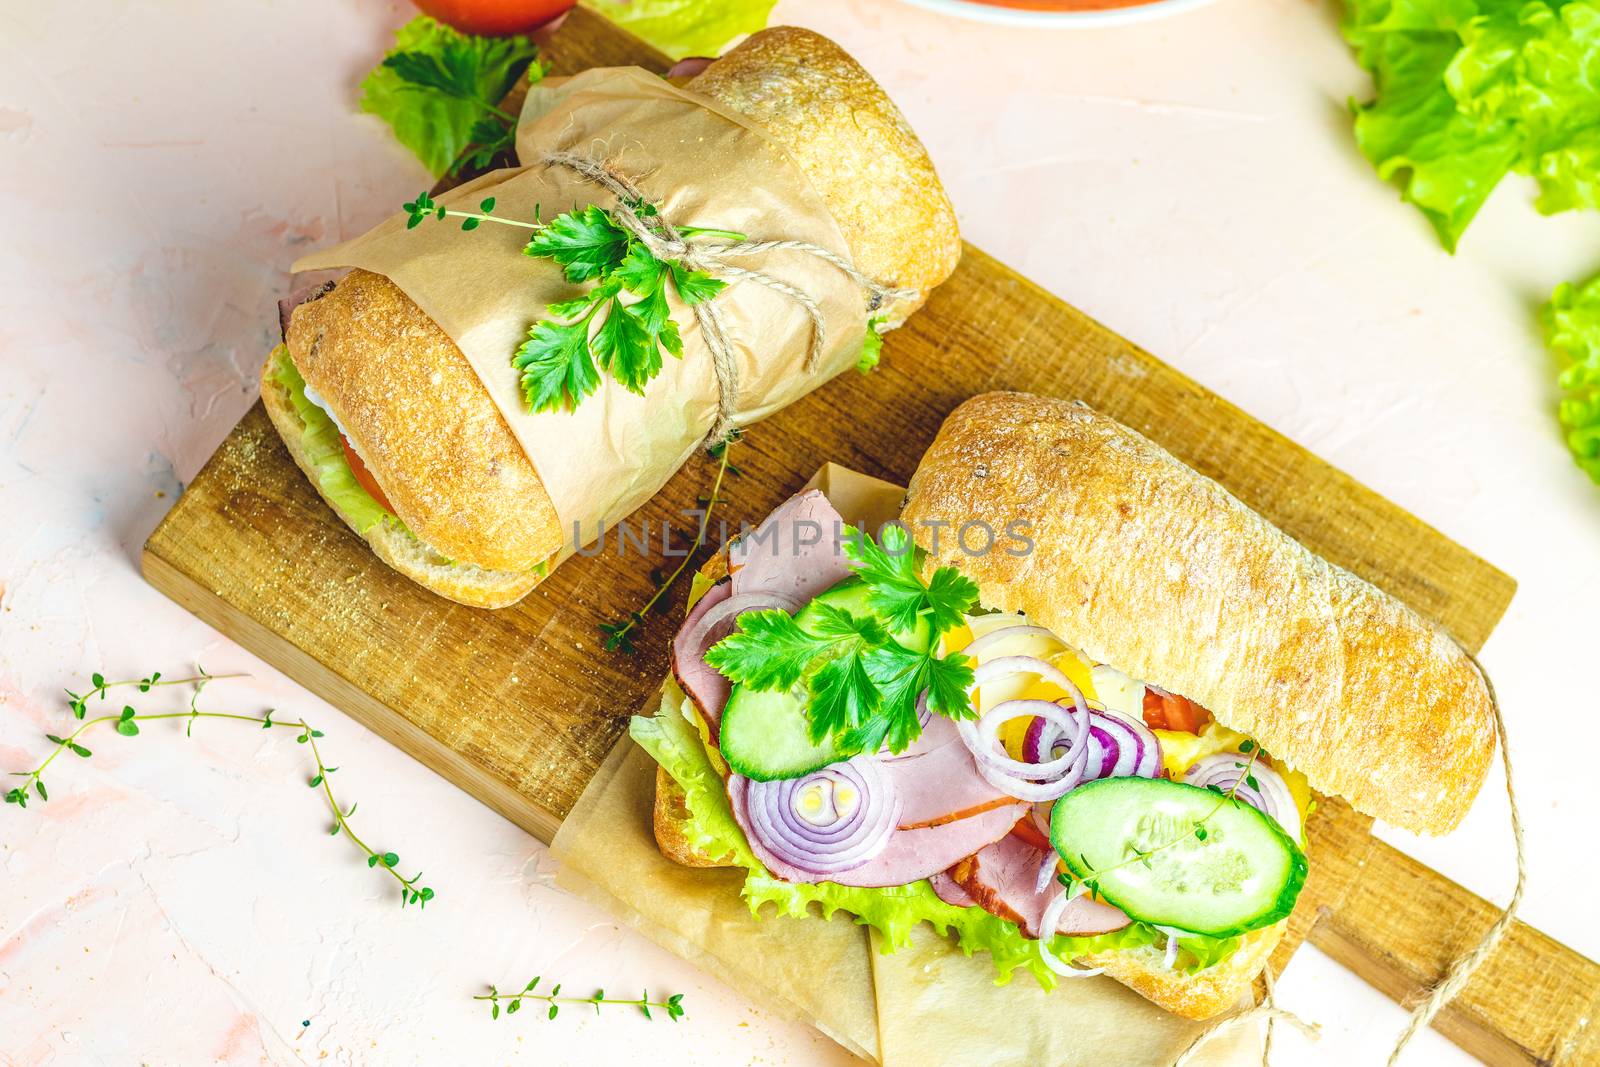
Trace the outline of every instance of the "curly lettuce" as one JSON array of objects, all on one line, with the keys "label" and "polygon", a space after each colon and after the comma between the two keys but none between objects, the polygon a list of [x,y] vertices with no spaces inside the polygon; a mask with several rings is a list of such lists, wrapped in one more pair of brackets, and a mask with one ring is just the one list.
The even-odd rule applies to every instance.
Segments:
[{"label": "curly lettuce", "polygon": [[715,56],[734,38],[749,34],[765,27],[777,0],[583,0],[583,4],[621,26],[676,59],[692,56]]},{"label": "curly lettuce", "polygon": [[361,82],[360,108],[385,120],[403,145],[412,151],[436,178],[461,161],[481,170],[510,147],[516,117],[499,111],[498,105],[526,71],[531,80],[538,80],[543,70],[534,62],[538,48],[525,36],[491,38],[464,34],[426,16],[419,16],[398,29],[394,49]]},{"label": "curly lettuce", "polygon": [[[629,733],[683,789],[691,819],[682,827],[687,842],[709,856],[725,857],[747,872],[742,894],[753,914],[761,915],[762,905],[771,904],[776,915],[805,918],[819,913],[825,918],[841,910],[880,932],[883,951],[890,952],[908,945],[912,928],[926,921],[942,934],[955,933],[959,947],[967,954],[986,950],[996,965],[996,984],[1007,984],[1019,967],[1034,975],[1044,989],[1054,988],[1058,978],[1041,962],[1036,943],[1023,937],[1015,924],[977,907],[957,907],[940,900],[927,880],[890,888],[850,887],[827,882],[811,884],[788,882],[773,876],[754,855],[732,813],[721,776],[712,765],[686,696],[669,678],[656,716],[632,718]],[[1102,951],[1164,944],[1164,936],[1144,923],[1133,923],[1121,930],[1091,937],[1057,936],[1052,946],[1059,957],[1070,959]],[[1239,938],[1218,939],[1198,937],[1182,939],[1181,966],[1191,973],[1225,960],[1240,946]],[[693,597],[702,591],[699,575]]]},{"label": "curly lettuce", "polygon": [[1360,64],[1372,74],[1377,94],[1372,102],[1354,107],[1356,142],[1384,179],[1399,181],[1403,198],[1421,210],[1450,252],[1499,181],[1511,172],[1531,176],[1538,185],[1537,209],[1545,214],[1600,206],[1600,0],[1350,0],[1342,29]]},{"label": "curly lettuce", "polygon": [[346,459],[339,430],[327,413],[307,398],[303,378],[290,357],[286,346],[280,345],[272,353],[267,378],[285,389],[296,414],[303,426],[300,445],[315,469],[315,479],[320,490],[358,532],[363,534],[382,523],[403,526],[400,520],[375,500],[358,482]]},{"label": "curly lettuce", "polygon": [[1600,275],[1581,285],[1563,283],[1555,291],[1543,314],[1547,341],[1559,362],[1558,384],[1561,391],[1558,414],[1565,440],[1577,463],[1595,482],[1600,483]]}]

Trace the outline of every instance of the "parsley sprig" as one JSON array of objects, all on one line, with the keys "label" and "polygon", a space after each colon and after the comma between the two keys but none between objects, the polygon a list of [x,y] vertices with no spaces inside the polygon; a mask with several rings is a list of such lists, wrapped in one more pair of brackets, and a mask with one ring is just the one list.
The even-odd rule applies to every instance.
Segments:
[{"label": "parsley sprig", "polygon": [[[448,209],[425,192],[403,206],[411,229],[430,218],[462,218],[461,229],[471,231],[486,221],[533,231],[523,253],[558,263],[569,283],[594,285],[580,296],[548,305],[545,316],[534,323],[513,357],[529,411],[571,410],[599,387],[601,371],[640,396],[648,383],[661,372],[665,354],[680,359],[684,347],[678,323],[672,318],[669,291],[687,308],[713,298],[727,286],[724,281],[672,259],[659,259],[608,210],[592,205],[544,220],[536,204],[532,223],[494,215],[495,197],[485,198],[476,212]],[[738,241],[746,238],[737,232],[697,227],[678,227],[681,237],[703,236]],[[640,200],[627,206],[647,223],[660,218],[654,205]]]},{"label": "parsley sprig", "polygon": [[974,714],[967,691],[973,680],[973,669],[963,653],[938,654],[939,637],[955,628],[977,603],[977,585],[951,567],[939,567],[926,581],[922,577],[926,555],[901,526],[885,527],[878,542],[852,526],[843,528],[843,549],[867,588],[871,615],[859,616],[835,605],[819,604],[804,624],[779,609],[741,614],[738,630],[708,651],[707,662],[733,681],[764,692],[804,687],[811,740],[818,743],[830,737],[843,754],[877,750],[887,743],[892,752],[904,751],[921,733],[917,706],[925,694],[928,709],[951,718],[970,718]]}]

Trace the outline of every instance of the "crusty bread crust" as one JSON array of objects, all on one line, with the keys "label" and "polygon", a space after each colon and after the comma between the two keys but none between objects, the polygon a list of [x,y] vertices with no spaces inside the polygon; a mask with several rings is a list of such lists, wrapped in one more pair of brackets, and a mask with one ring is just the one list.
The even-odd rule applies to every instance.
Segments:
[{"label": "crusty bread crust", "polygon": [[562,537],[556,512],[536,471],[463,354],[439,326],[386,277],[355,269],[326,295],[295,308],[285,337],[292,359],[309,386],[323,398],[400,517],[421,538],[445,556],[493,570],[526,571],[560,551]]},{"label": "crusty bread crust", "polygon": [[1244,935],[1244,942],[1234,954],[1213,966],[1190,975],[1164,966],[1164,948],[1145,946],[1137,949],[1108,951],[1079,959],[1079,965],[1098,968],[1167,1011],[1195,1020],[1210,1019],[1236,1005],[1250,988],[1284,935],[1287,920]]},{"label": "crusty bread crust", "polygon": [[967,554],[947,532],[933,556],[976,580],[985,606],[1024,613],[1095,659],[1200,702],[1225,725],[1249,735],[1324,792],[1342,795],[1358,810],[1414,831],[1443,834],[1458,825],[1487,773],[1495,743],[1489,692],[1473,660],[1455,641],[1394,598],[1310,552],[1221,488],[1134,431],[1078,403],[1014,393],[991,393],[967,400],[948,417],[911,481],[904,515],[918,541],[931,548],[928,522],[986,522],[999,532],[1015,519],[1030,523],[1032,552]]},{"label": "crusty bread crust", "polygon": [[690,817],[683,790],[665,770],[658,766],[653,811],[653,830],[659,849],[665,857],[683,866],[702,868],[729,866],[729,857],[715,858],[689,843],[683,829]]},{"label": "crusty bread crust", "polygon": [[[540,571],[504,571],[487,569],[463,562],[451,563],[405,530],[379,523],[363,534],[339,508],[329,501],[337,516],[364,538],[381,560],[409,578],[451,600],[473,607],[500,608],[517,601],[542,579]],[[295,411],[287,390],[267,373],[273,359],[269,356],[260,381],[263,405],[291,455],[313,485],[317,486],[316,470],[303,448],[303,424]]]},{"label": "crusty bread crust", "polygon": [[898,300],[882,311],[888,324],[898,325],[954,270],[962,249],[954,211],[922,143],[888,95],[854,59],[830,39],[806,29],[782,26],[757,32],[690,81],[686,88],[714,99],[756,121],[794,159],[828,207],[849,242],[856,267],[883,284],[918,290],[918,296]]}]

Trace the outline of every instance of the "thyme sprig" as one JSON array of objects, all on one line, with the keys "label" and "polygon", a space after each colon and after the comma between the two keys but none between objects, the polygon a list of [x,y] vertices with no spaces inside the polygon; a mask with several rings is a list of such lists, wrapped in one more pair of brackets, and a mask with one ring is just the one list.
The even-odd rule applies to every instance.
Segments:
[{"label": "thyme sprig", "polygon": [[[400,885],[402,907],[414,903],[422,907],[436,895],[431,888],[417,885],[422,872],[407,878],[398,871],[400,857],[392,851],[377,851],[356,834],[349,821],[357,806],[344,810],[331,789],[330,776],[339,769],[325,764],[316,741],[326,735],[305,720],[274,720],[271,708],[260,715],[231,711],[201,710],[198,705],[200,693],[211,681],[245,676],[241,674],[213,675],[198,667],[194,676],[163,680],[160,671],[136,680],[109,681],[99,672],[92,675],[90,688],[82,694],[67,689],[68,706],[79,725],[65,737],[48,732],[45,736],[55,747],[34,770],[9,772],[24,781],[4,794],[4,802],[25,810],[32,795],[47,803],[50,795],[42,777],[56,759],[68,750],[80,758],[91,758],[93,753],[79,740],[95,727],[110,723],[118,734],[129,738],[141,734],[140,723],[186,719],[185,736],[190,738],[196,720],[206,719],[253,723],[263,729],[286,728],[297,730],[296,742],[307,745],[316,768],[307,786],[321,791],[334,820],[329,835],[342,833],[366,855],[369,868],[380,868]],[[104,700],[111,689],[135,686],[143,694],[155,688],[187,684],[194,686],[187,710],[143,714],[127,703],[118,712],[87,718],[87,707],[90,700]]]},{"label": "thyme sprig", "polygon": [[1122,861],[1105,868],[1094,869],[1080,853],[1079,859],[1089,874],[1079,877],[1069,870],[1057,875],[1058,881],[1068,889],[1069,896],[1077,896],[1086,891],[1100,895],[1099,877],[1135,863],[1143,863],[1148,866],[1150,859],[1157,854],[1193,838],[1204,842],[1209,834],[1205,825],[1222,807],[1236,798],[1236,794],[1242,783],[1258,789],[1258,784],[1251,772],[1260,753],[1259,747],[1248,741],[1241,745],[1241,754],[1248,752],[1247,762],[1239,767],[1244,771],[1225,793],[1218,789],[1219,798],[1212,808],[1193,822],[1189,829],[1167,841],[1145,850],[1130,848],[1130,855]]},{"label": "thyme sprig", "polygon": [[598,1015],[602,1005],[637,1007],[646,1019],[653,1019],[651,1008],[665,1011],[670,1019],[675,1022],[685,1014],[682,1004],[683,994],[675,994],[662,1001],[651,1000],[647,989],[636,999],[607,998],[603,990],[598,989],[589,997],[560,997],[561,983],[556,983],[549,993],[541,994],[535,991],[542,978],[536,976],[518,993],[502,993],[492,984],[488,994],[474,996],[473,1000],[489,1002],[491,1006],[491,1019],[498,1019],[501,1014],[501,1003],[505,1001],[505,1013],[509,1015],[520,1011],[524,999],[548,1004],[547,1019],[555,1020],[561,1004],[592,1006]]},{"label": "thyme sprig", "polygon": [[742,472],[729,462],[730,446],[742,436],[742,432],[736,429],[728,438],[707,450],[719,462],[710,495],[698,498],[699,516],[695,537],[675,568],[663,577],[658,569],[651,573],[655,586],[651,595],[640,608],[631,612],[625,619],[600,624],[605,650],[630,655],[636,651],[631,634],[649,612],[665,607],[664,596],[681,577],[706,540],[713,508],[726,500],[720,495],[726,475],[740,476]]}]

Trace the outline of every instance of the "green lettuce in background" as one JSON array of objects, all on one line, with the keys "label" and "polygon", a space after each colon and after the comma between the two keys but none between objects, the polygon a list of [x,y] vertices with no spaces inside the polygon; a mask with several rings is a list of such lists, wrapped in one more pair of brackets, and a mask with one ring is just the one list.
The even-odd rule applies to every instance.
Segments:
[{"label": "green lettuce in background", "polygon": [[380,117],[391,126],[397,139],[413,152],[436,178],[446,173],[472,144],[486,147],[489,156],[475,162],[486,166],[493,154],[509,147],[516,116],[498,114],[498,104],[527,70],[534,81],[543,73],[534,61],[538,48],[526,37],[487,38],[461,33],[426,16],[419,16],[397,30],[395,46],[361,83],[360,109]]},{"label": "green lettuce in background", "polygon": [[1565,433],[1565,439],[1577,462],[1594,481],[1600,484],[1600,275],[1579,286],[1565,283],[1558,287],[1544,310],[1544,323],[1548,342],[1560,364],[1558,383],[1562,393],[1557,414]]},{"label": "green lettuce in background", "polygon": [[716,56],[734,38],[765,28],[776,0],[582,0],[583,5],[606,17],[675,59],[691,56]]},{"label": "green lettuce in background", "polygon": [[1543,213],[1600,207],[1600,0],[1350,0],[1342,28],[1361,65],[1372,73],[1377,93],[1372,103],[1354,106],[1356,141],[1384,179],[1399,179],[1405,199],[1422,210],[1450,251],[1497,183],[1509,172],[1533,176],[1538,186],[1537,209]]}]

